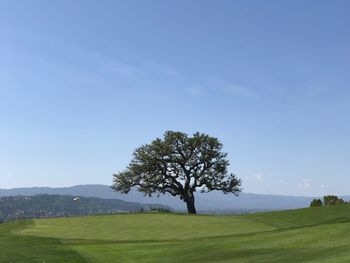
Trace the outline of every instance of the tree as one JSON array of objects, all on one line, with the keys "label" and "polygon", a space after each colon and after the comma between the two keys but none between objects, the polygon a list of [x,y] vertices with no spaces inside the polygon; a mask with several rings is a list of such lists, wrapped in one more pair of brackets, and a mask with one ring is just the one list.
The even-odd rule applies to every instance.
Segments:
[{"label": "tree", "polygon": [[313,199],[311,203],[310,202],[310,207],[318,207],[322,206],[322,202],[321,199]]},{"label": "tree", "polygon": [[241,180],[227,170],[229,163],[227,158],[227,154],[221,151],[223,146],[219,140],[202,133],[196,133],[191,137],[184,133],[172,131],[166,131],[163,139],[157,138],[149,144],[142,145],[134,151],[132,160],[125,171],[113,175],[114,179],[113,189],[122,193],[127,193],[135,186],[146,195],[151,196],[155,193],[160,194],[170,193],[173,196],[178,196],[186,203],[188,212],[194,214],[196,213],[194,192],[198,190],[202,193],[217,190],[227,193],[232,193],[237,196],[241,190]]},{"label": "tree", "polygon": [[336,197],[338,196],[333,195],[323,196],[324,201],[324,205],[339,205],[347,203],[341,198]]}]

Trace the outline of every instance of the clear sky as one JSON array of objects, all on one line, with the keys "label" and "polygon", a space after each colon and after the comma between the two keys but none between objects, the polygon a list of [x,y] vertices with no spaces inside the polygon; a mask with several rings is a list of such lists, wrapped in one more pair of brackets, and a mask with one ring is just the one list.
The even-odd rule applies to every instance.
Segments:
[{"label": "clear sky", "polygon": [[177,130],[189,133],[200,131],[221,139],[231,163],[230,170],[243,179],[245,192],[300,195],[350,194],[350,86],[350,1],[300,1],[204,0],[154,1],[77,1],[28,1],[0,0],[0,188],[32,186],[67,186],[93,183],[112,184],[112,173],[124,170],[135,148],[160,136],[167,130]]}]

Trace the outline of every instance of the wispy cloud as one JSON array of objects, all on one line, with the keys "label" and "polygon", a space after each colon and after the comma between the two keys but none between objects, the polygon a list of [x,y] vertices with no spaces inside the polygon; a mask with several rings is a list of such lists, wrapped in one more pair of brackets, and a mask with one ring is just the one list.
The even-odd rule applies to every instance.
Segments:
[{"label": "wispy cloud", "polygon": [[133,79],[137,79],[142,78],[146,76],[146,74],[145,70],[140,68],[140,67],[130,64],[114,58],[101,55],[94,53],[89,53],[87,56],[88,59],[101,68],[112,73],[122,77]]},{"label": "wispy cloud", "polygon": [[308,86],[308,87],[307,91],[309,96],[314,97],[326,96],[332,92],[332,88],[323,84],[319,84],[319,85]]},{"label": "wispy cloud", "polygon": [[262,181],[263,177],[263,175],[259,173],[258,173],[256,174],[255,174],[251,176],[245,177],[244,179],[248,181],[258,183]]},{"label": "wispy cloud", "polygon": [[188,95],[195,96],[201,96],[214,94],[218,94],[234,96],[246,98],[253,98],[258,97],[258,93],[252,89],[245,86],[227,81],[218,77],[210,77],[197,81],[188,76],[176,68],[166,65],[159,64],[152,60],[143,60],[137,65],[125,62],[116,58],[106,56],[95,53],[87,53],[86,58],[94,63],[101,68],[113,74],[131,80],[142,81],[146,82],[147,81],[157,82],[160,80],[164,81],[168,79],[170,83],[178,81],[183,85],[188,86],[184,90]]},{"label": "wispy cloud", "polygon": [[251,89],[248,88],[243,86],[237,85],[230,85],[225,88],[226,91],[233,94],[234,95],[248,97],[256,97],[257,95],[257,93]]},{"label": "wispy cloud", "polygon": [[328,189],[329,187],[329,186],[325,184],[321,184],[320,187],[322,189]]},{"label": "wispy cloud", "polygon": [[148,59],[144,61],[144,63],[145,67],[151,72],[171,78],[178,78],[182,79],[185,78],[184,74],[179,70],[171,66],[162,64],[150,59]]},{"label": "wispy cloud", "polygon": [[263,175],[261,174],[256,174],[253,176],[254,180],[259,181],[261,181],[263,177]]},{"label": "wispy cloud", "polygon": [[235,83],[216,77],[210,77],[200,81],[200,84],[203,88],[205,90],[209,93],[220,93],[226,96],[234,96],[244,98],[254,98],[258,97],[258,93],[253,89],[246,86]]},{"label": "wispy cloud", "polygon": [[187,89],[186,90],[187,93],[193,96],[200,96],[205,94],[205,88],[204,90],[203,86],[199,85],[193,85],[193,86]]},{"label": "wispy cloud", "polygon": [[311,187],[311,180],[306,178],[304,179],[303,179],[302,183],[299,184],[298,187],[300,189],[306,190],[309,189],[310,185]]},{"label": "wispy cloud", "polygon": [[114,72],[121,76],[129,78],[136,78],[145,76],[145,72],[142,70],[136,67],[123,63],[116,61],[114,61],[110,68],[112,72]]}]

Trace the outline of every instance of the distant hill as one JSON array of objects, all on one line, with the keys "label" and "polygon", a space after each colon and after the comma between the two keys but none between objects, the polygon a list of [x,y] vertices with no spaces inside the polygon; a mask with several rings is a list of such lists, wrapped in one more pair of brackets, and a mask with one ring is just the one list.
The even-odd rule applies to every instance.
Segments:
[{"label": "distant hill", "polygon": [[55,195],[39,194],[41,195],[27,196],[20,195],[14,196],[0,197],[0,222],[16,219],[41,218],[61,217],[87,215],[105,214],[109,214],[123,212],[131,212],[148,211],[151,209],[169,209],[169,207],[155,204],[143,204],[132,202],[128,202],[116,199],[104,199],[93,197],[79,197],[79,199],[72,196],[62,195]]},{"label": "distant hill", "polygon": [[[259,194],[243,193],[238,197],[229,194],[225,195],[219,192],[212,192],[204,194],[196,193],[196,203],[198,211],[215,212],[222,212],[258,210],[278,210],[299,208],[308,207],[313,197],[303,197],[276,195],[263,195]],[[180,210],[185,210],[185,204],[178,198],[167,195],[161,195],[159,198],[155,197],[146,197],[141,193],[133,189],[129,194],[122,194],[114,192],[109,186],[103,185],[78,185],[76,186],[61,188],[40,187],[28,188],[0,189],[0,196],[33,195],[43,194],[66,195],[89,197],[95,197],[107,199],[119,199],[124,201],[142,203],[142,204],[151,203],[156,203],[172,207],[173,209]],[[349,197],[345,195],[344,199],[349,201]]]}]

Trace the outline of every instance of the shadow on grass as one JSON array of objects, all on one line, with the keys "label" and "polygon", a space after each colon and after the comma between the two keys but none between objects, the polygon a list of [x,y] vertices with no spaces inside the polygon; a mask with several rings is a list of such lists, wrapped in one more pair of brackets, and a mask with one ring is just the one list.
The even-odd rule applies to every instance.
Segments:
[{"label": "shadow on grass", "polygon": [[[243,249],[231,249],[226,247],[211,249],[204,247],[201,249],[186,248],[178,249],[167,247],[162,247],[154,248],[155,250],[151,247],[137,253],[129,254],[128,255],[124,254],[122,258],[128,258],[130,262],[165,262],[169,263],[182,262],[202,263],[205,262],[223,262],[246,263],[273,263],[296,262],[300,263],[323,262],[350,262],[349,247],[345,246],[330,248],[297,248],[279,249],[275,248]],[[128,251],[137,251],[136,246],[133,249],[129,248]]]},{"label": "shadow on grass", "polygon": [[15,221],[0,225],[0,262],[21,262],[25,263],[32,262],[71,262],[78,263],[86,261],[81,255],[67,246],[64,245],[60,240],[52,238],[48,238],[25,236],[16,235],[15,233],[33,223],[30,219],[25,221]]}]

